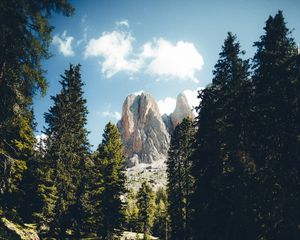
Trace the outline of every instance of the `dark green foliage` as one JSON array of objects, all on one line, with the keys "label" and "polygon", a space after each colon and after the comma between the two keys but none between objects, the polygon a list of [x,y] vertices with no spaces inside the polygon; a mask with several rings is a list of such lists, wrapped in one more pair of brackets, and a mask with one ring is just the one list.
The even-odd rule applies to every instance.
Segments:
[{"label": "dark green foliage", "polygon": [[200,93],[201,102],[198,109],[199,113],[198,120],[198,131],[196,135],[196,149],[192,157],[194,163],[193,168],[193,173],[195,177],[195,193],[193,197],[194,219],[194,238],[196,239],[201,236],[202,239],[238,239],[250,236],[243,236],[247,231],[247,220],[242,217],[251,213],[246,212],[248,207],[245,201],[244,197],[247,174],[252,172],[251,160],[248,158],[247,143],[247,131],[248,111],[250,100],[250,83],[248,79],[248,61],[243,61],[240,57],[241,53],[239,43],[235,41],[235,37],[229,32],[218,61],[215,66],[213,84]]},{"label": "dark green foliage", "polygon": [[94,159],[94,165],[95,176],[93,189],[95,190],[94,200],[96,211],[94,218],[97,218],[96,222],[97,224],[97,233],[104,239],[112,239],[116,229],[120,229],[124,220],[124,204],[121,198],[126,193],[125,184],[126,177],[125,176],[125,159],[123,156],[123,147],[120,134],[117,127],[113,124],[109,122],[106,126],[104,131],[102,143],[98,147],[97,153]]},{"label": "dark green foliage", "polygon": [[146,182],[143,182],[137,194],[137,206],[139,210],[139,212],[138,217],[139,215],[140,230],[144,235],[144,239],[148,240],[149,238],[150,240],[151,231],[153,224],[154,218],[155,196],[151,186]]},{"label": "dark green foliage", "polygon": [[165,188],[158,188],[155,195],[155,206],[154,219],[153,228],[152,232],[155,237],[157,237],[162,240],[166,240],[168,236],[169,234],[170,236],[170,226],[167,205],[168,207],[167,193]]},{"label": "dark green foliage", "polygon": [[[53,203],[53,192],[56,188],[56,198],[54,210],[54,216],[51,222],[51,232],[61,237],[65,236],[67,229],[71,229],[79,235],[77,227],[81,225],[80,209],[81,207],[81,196],[84,192],[82,188],[85,181],[84,177],[89,159],[89,144],[87,138],[88,133],[85,127],[87,120],[86,118],[87,114],[86,101],[83,97],[83,93],[80,72],[80,65],[74,66],[70,65],[69,70],[66,70],[61,82],[62,88],[61,92],[52,98],[55,103],[45,115],[45,119],[48,126],[46,130],[47,139],[46,143],[47,149],[43,161],[47,170],[41,180],[39,191],[44,194],[43,188],[50,188],[49,197],[43,197],[44,201],[43,209],[48,209]],[[51,219],[43,219],[48,221]]]},{"label": "dark green foliage", "polygon": [[168,211],[170,216],[171,230],[171,239],[191,239],[190,229],[191,230],[190,224],[191,218],[191,197],[194,187],[194,180],[191,174],[191,169],[192,163],[190,157],[192,153],[193,149],[192,147],[195,133],[195,129],[193,125],[193,121],[190,119],[184,119],[175,129],[172,135],[168,156],[167,164],[168,184],[168,198],[169,202],[168,207]]},{"label": "dark green foliage", "polygon": [[274,17],[270,16],[266,23],[265,29],[265,34],[253,45],[257,47],[257,51],[254,57],[254,69],[253,82],[254,86],[253,109],[253,122],[251,136],[252,140],[251,145],[251,156],[257,164],[259,173],[257,177],[259,183],[262,187],[258,193],[260,202],[258,219],[262,228],[258,230],[260,235],[267,239],[298,239],[300,235],[299,222],[300,222],[299,193],[299,166],[300,161],[299,154],[299,119],[296,117],[299,112],[299,79],[292,70],[299,68],[294,60],[297,59],[298,50],[294,41],[291,37],[289,29],[287,28],[281,10]]},{"label": "dark green foliage", "polygon": [[192,156],[193,164],[193,174],[195,178],[195,191],[193,198],[194,217],[193,222],[193,239],[298,239],[300,235],[299,224],[300,220],[299,161],[299,57],[294,41],[290,36],[290,32],[286,27],[282,13],[280,11],[273,17],[269,17],[266,23],[265,33],[258,42],[253,45],[258,48],[253,60],[253,70],[252,81],[248,81],[248,62],[241,59],[239,45],[232,34],[228,34],[214,72],[213,83],[199,94],[201,102],[198,108],[198,130],[196,136],[195,152]]},{"label": "dark green foliage", "polygon": [[139,230],[138,225],[139,227],[138,216],[138,209],[136,203],[136,194],[133,189],[129,189],[126,195],[126,199],[125,216],[125,229],[129,230],[130,231],[138,232]]},{"label": "dark green foliage", "polygon": [[39,88],[44,95],[46,88],[46,81],[44,77],[44,71],[41,65],[41,60],[49,57],[48,49],[51,39],[50,34],[53,28],[49,23],[48,20],[52,12],[61,12],[66,15],[70,15],[74,10],[66,0],[41,1],[33,0],[24,1],[16,0],[3,0],[0,4],[0,92],[1,99],[0,104],[0,159],[1,163],[0,188],[0,199],[2,207],[9,211],[16,208],[20,204],[17,200],[23,198],[23,193],[26,189],[21,190],[20,183],[22,180],[24,172],[28,169],[26,163],[33,154],[33,146],[35,142],[33,134],[34,125],[33,122],[32,99],[34,93]]}]

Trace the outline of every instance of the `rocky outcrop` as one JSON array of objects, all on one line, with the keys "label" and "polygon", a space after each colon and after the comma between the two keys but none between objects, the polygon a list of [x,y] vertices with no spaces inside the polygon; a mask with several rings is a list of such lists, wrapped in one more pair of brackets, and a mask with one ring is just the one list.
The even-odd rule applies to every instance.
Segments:
[{"label": "rocky outcrop", "polygon": [[0,239],[5,239],[10,240],[8,239],[17,240],[38,240],[40,239],[35,229],[32,227],[28,225],[27,226],[18,224],[11,221],[3,217],[0,220]]},{"label": "rocky outcrop", "polygon": [[167,154],[169,142],[169,134],[163,122],[155,99],[148,93],[142,92],[141,94],[137,95],[132,94],[127,97],[123,105],[121,120],[117,123],[122,139],[127,159],[127,166],[131,167],[139,163],[151,163],[165,158]]},{"label": "rocky outcrop", "polygon": [[189,104],[186,97],[183,93],[181,93],[177,96],[176,105],[174,112],[169,115],[164,114],[162,117],[163,120],[169,133],[172,134],[173,131],[178,124],[181,123],[184,118],[189,118],[193,119],[194,118],[194,114],[193,113],[192,108]]},{"label": "rocky outcrop", "polygon": [[189,104],[186,97],[183,93],[181,93],[177,96],[176,107],[174,111],[170,116],[173,127],[173,129],[180,123],[181,123],[184,118],[189,118],[193,119],[194,117],[194,115],[192,111],[192,107]]},{"label": "rocky outcrop", "polygon": [[185,117],[194,118],[191,106],[188,103],[186,96],[183,94],[179,94],[177,98],[176,107],[173,113],[169,115],[165,115],[161,116],[159,110],[157,103],[153,97],[148,93],[142,92],[139,94],[132,94],[127,97],[123,104],[122,113],[122,117],[117,125],[121,134],[122,139],[124,146],[124,150],[127,161],[127,167],[133,167],[140,163],[144,163],[149,164],[158,161],[162,161],[166,160],[169,144],[171,134],[175,128]]}]

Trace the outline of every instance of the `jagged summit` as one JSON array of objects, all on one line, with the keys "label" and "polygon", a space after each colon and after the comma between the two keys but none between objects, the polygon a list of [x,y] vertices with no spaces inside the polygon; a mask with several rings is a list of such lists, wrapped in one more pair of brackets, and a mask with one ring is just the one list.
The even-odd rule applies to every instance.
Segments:
[{"label": "jagged summit", "polygon": [[188,117],[190,118],[194,118],[194,114],[193,113],[192,108],[189,104],[187,99],[184,93],[181,93],[177,96],[176,105],[174,112],[169,115],[164,114],[162,117],[165,124],[170,134],[172,133],[175,128],[183,119]]},{"label": "jagged summit", "polygon": [[168,150],[169,140],[169,135],[162,120],[157,103],[153,97],[148,93],[142,92],[139,94],[132,94],[127,97],[123,105],[122,112],[122,118],[118,123],[118,127],[120,131],[125,149],[125,154],[128,159],[127,164],[129,168],[139,163],[151,163],[165,158]]},{"label": "jagged summit", "polygon": [[122,113],[122,117],[117,125],[120,131],[124,146],[124,150],[127,160],[127,167],[133,167],[140,163],[149,164],[159,161],[163,162],[166,159],[170,140],[170,135],[176,126],[181,122],[183,118],[188,117],[192,118],[193,116],[192,108],[188,103],[186,96],[182,93],[178,95],[175,109],[173,113],[169,115],[161,115],[156,101],[152,95],[141,90],[140,92],[128,95],[123,104]]}]

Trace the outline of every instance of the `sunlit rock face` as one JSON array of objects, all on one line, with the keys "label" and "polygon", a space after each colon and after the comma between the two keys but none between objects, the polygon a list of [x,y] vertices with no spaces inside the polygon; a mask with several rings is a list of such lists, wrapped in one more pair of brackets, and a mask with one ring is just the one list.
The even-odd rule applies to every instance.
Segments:
[{"label": "sunlit rock face", "polygon": [[169,115],[164,114],[162,117],[167,129],[170,134],[172,134],[173,131],[178,124],[181,123],[184,118],[189,118],[193,119],[194,118],[194,114],[193,113],[192,108],[189,104],[186,97],[183,93],[181,93],[177,96],[176,105],[174,112]]},{"label": "sunlit rock face", "polygon": [[124,146],[124,151],[127,161],[128,168],[136,166],[141,163],[146,164],[151,164],[159,161],[163,162],[166,160],[170,141],[170,136],[175,128],[184,118],[188,117],[193,118],[193,114],[192,109],[187,100],[184,94],[179,94],[177,98],[176,107],[173,113],[161,116],[159,110],[156,100],[149,93],[141,92],[141,93],[128,95],[123,104],[122,113],[122,117],[117,125],[121,134],[122,139]]},{"label": "sunlit rock face", "polygon": [[127,97],[123,105],[122,112],[122,117],[118,124],[124,146],[125,154],[127,158],[127,166],[130,167],[134,166],[139,163],[151,163],[155,161],[164,160],[167,154],[170,139],[169,134],[159,112],[157,103],[153,97],[148,93],[142,92],[141,94],[137,95],[132,94]]}]

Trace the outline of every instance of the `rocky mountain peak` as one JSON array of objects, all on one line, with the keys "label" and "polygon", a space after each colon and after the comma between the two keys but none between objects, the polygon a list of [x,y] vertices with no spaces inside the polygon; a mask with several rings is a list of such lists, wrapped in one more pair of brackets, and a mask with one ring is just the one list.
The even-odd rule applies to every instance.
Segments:
[{"label": "rocky mountain peak", "polygon": [[182,93],[177,96],[176,108],[175,108],[174,112],[169,115],[161,115],[156,101],[152,95],[146,92],[140,92],[136,94],[131,94],[124,100],[122,111],[122,117],[117,125],[121,134],[122,139],[124,146],[124,150],[127,160],[127,166],[132,167],[141,163],[145,164],[162,163],[166,159],[170,140],[170,135],[178,124],[186,117],[194,118],[191,106],[188,103],[186,96]]},{"label": "rocky mountain peak", "polygon": [[177,96],[176,105],[174,112],[169,115],[164,114],[162,117],[168,131],[170,135],[171,135],[176,126],[185,118],[189,118],[193,119],[195,117],[191,106],[190,106],[186,97],[184,93],[181,93]]},{"label": "rocky mountain peak", "polygon": [[190,106],[186,97],[185,94],[181,93],[177,96],[176,106],[174,112],[170,115],[173,126],[174,129],[183,119],[188,117],[190,118],[194,118],[194,113],[193,115],[192,107]]},{"label": "rocky mountain peak", "polygon": [[142,92],[139,94],[132,94],[127,97],[123,105],[122,112],[122,117],[118,124],[125,150],[125,154],[128,160],[127,163],[128,167],[132,167],[139,163],[151,163],[165,158],[167,154],[169,142],[169,135],[162,120],[157,103],[153,97],[148,93]]}]

